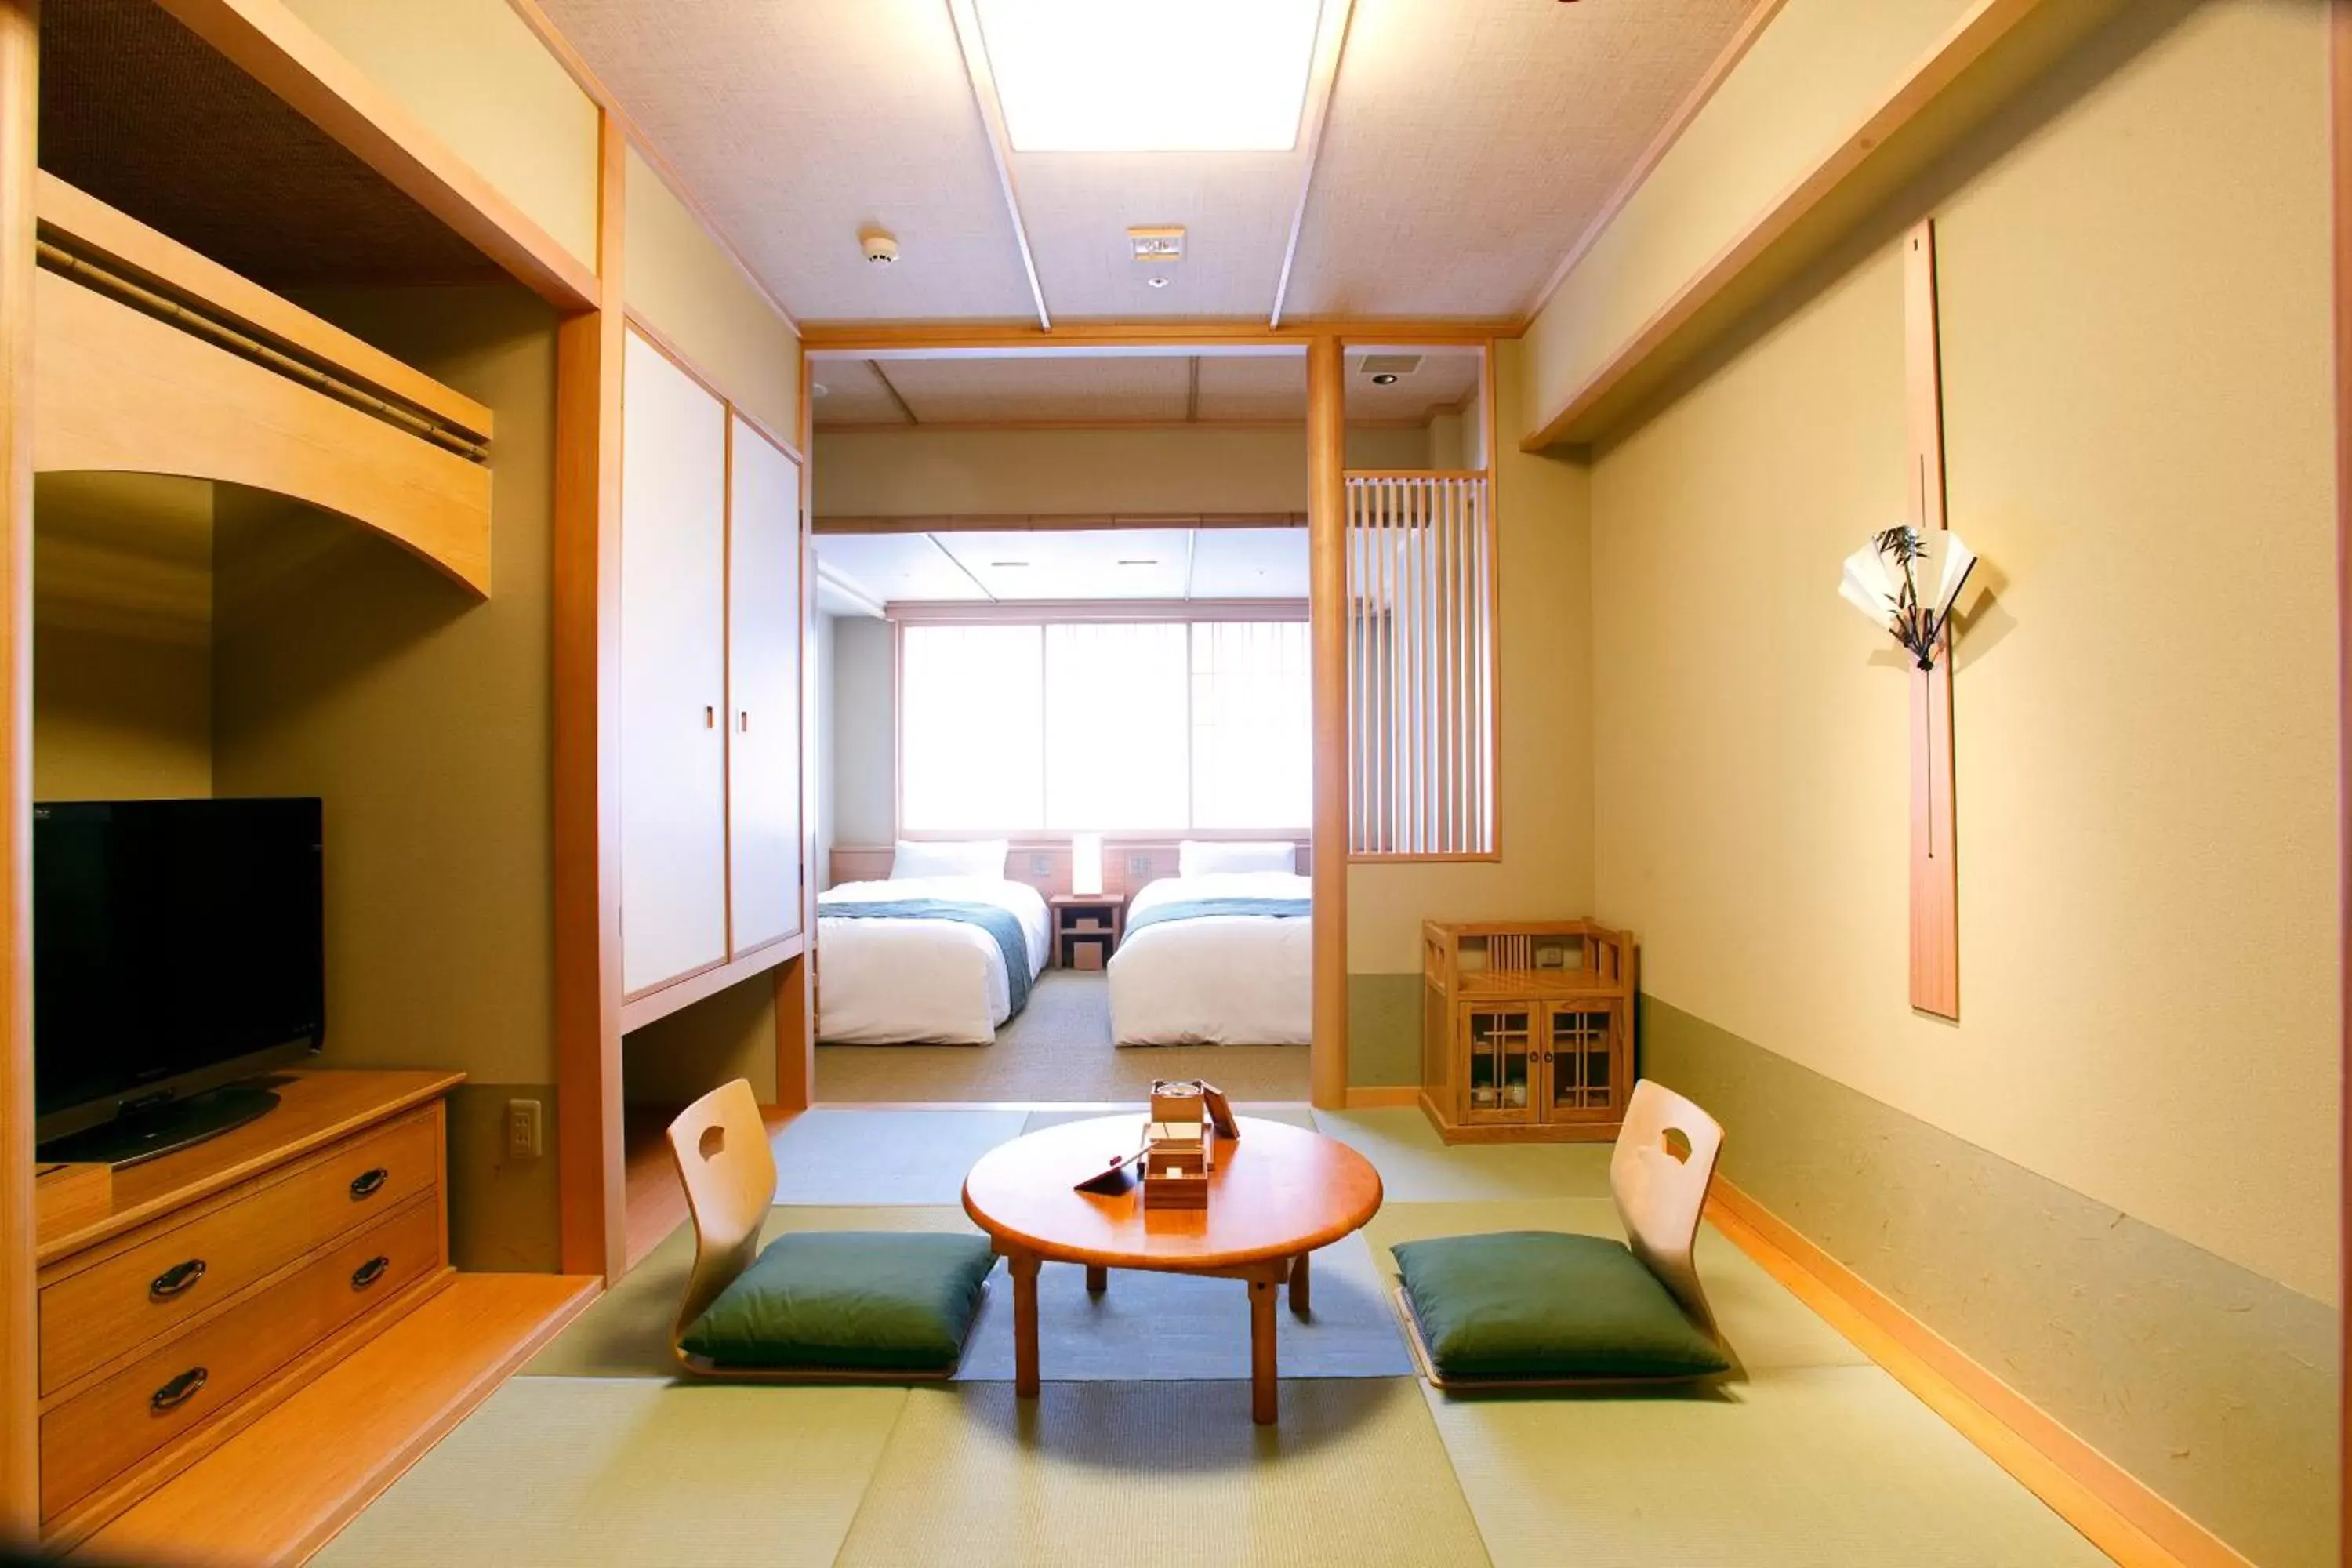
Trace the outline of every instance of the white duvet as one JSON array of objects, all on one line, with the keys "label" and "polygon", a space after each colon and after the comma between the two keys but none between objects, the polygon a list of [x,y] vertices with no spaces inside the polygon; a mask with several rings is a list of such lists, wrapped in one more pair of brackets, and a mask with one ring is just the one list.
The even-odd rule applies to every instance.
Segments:
[{"label": "white duvet", "polygon": [[825,919],[830,904],[929,899],[993,904],[1016,915],[1026,935],[1031,980],[1041,971],[1048,948],[1048,910],[1041,895],[1027,884],[1006,879],[942,877],[844,883],[819,899],[818,1035],[824,1042],[852,1044],[991,1044],[1010,1014],[1010,987],[1002,948],[984,929],[959,921],[900,918]]},{"label": "white duvet", "polygon": [[[1311,920],[1259,916],[1216,916],[1160,923],[1126,937],[1108,966],[1114,1042],[1118,1045],[1231,1044],[1307,1044],[1311,1038]],[[1139,916],[1160,905],[1222,898],[1305,900],[1312,894],[1309,878],[1275,871],[1165,879],[1148,884],[1130,902],[1127,917],[1130,932]]]}]

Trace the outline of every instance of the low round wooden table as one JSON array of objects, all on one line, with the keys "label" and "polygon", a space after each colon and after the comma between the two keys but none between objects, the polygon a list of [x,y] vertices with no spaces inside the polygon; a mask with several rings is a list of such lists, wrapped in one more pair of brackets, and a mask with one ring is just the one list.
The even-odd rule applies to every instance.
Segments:
[{"label": "low round wooden table", "polygon": [[1205,1209],[1145,1209],[1140,1187],[1116,1197],[1079,1192],[1074,1186],[1139,1147],[1145,1118],[1124,1114],[1048,1127],[995,1148],[973,1166],[963,1189],[965,1211],[992,1237],[1013,1280],[1017,1396],[1033,1399],[1040,1390],[1036,1275],[1046,1259],[1084,1264],[1089,1290],[1106,1289],[1109,1268],[1184,1273],[1243,1279],[1249,1289],[1254,1420],[1263,1426],[1277,1419],[1274,1295],[1286,1283],[1292,1311],[1303,1316],[1309,1310],[1308,1255],[1364,1226],[1381,1207],[1383,1184],[1370,1163],[1342,1142],[1286,1124],[1242,1116],[1239,1140],[1219,1140]]}]

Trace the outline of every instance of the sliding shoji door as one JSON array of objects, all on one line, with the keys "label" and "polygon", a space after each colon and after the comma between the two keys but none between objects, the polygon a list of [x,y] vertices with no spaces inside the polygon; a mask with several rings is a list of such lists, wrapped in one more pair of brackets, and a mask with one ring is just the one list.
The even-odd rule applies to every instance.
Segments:
[{"label": "sliding shoji door", "polygon": [[729,840],[731,955],[738,956],[800,931],[801,773],[799,725],[801,677],[799,464],[738,414],[732,416],[728,555]]},{"label": "sliding shoji door", "polygon": [[624,988],[632,995],[724,961],[728,957],[727,755],[720,715],[726,705],[728,455],[729,415],[725,404],[633,331],[625,346],[621,595],[623,950]]},{"label": "sliding shoji door", "polygon": [[1482,472],[1348,473],[1349,662],[1350,754],[1349,852],[1354,858],[1486,858],[1495,855],[1495,552],[1489,481]]}]

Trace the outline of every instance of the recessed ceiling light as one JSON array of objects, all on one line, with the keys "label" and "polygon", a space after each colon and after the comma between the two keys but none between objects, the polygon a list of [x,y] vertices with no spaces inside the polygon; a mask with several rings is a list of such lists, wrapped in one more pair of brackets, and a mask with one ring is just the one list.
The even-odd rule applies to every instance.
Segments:
[{"label": "recessed ceiling light", "polygon": [[974,0],[987,58],[1014,152],[1288,151],[1296,147],[1312,66],[1322,0],[1186,0],[1182,5],[1147,5],[1139,0]]},{"label": "recessed ceiling light", "polygon": [[1146,279],[1148,286],[1154,289],[1164,289],[1170,285],[1171,279],[1164,276],[1152,276]]},{"label": "recessed ceiling light", "polygon": [[1395,384],[1399,379],[1398,374],[1391,373],[1381,373],[1373,375],[1370,378],[1375,384],[1387,385]]}]

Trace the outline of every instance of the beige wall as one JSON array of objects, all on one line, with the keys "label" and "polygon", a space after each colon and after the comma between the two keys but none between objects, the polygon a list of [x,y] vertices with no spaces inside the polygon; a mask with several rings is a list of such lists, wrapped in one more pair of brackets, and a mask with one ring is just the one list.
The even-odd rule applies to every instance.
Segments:
[{"label": "beige wall", "polygon": [[[1578,916],[1591,912],[1593,860],[1591,789],[1590,495],[1584,467],[1559,457],[1524,454],[1510,443],[1500,451],[1496,500],[1498,533],[1498,832],[1503,858],[1496,862],[1352,866],[1349,882],[1349,966],[1351,973],[1419,974],[1422,920]],[[1523,416],[1518,342],[1505,342],[1497,364],[1504,429],[1518,428]]]},{"label": "beige wall", "polygon": [[1502,426],[1507,444],[1545,423],[1594,372],[1817,159],[1844,137],[1969,7],[1967,0],[1790,0],[1527,330],[1528,398],[1521,420]]},{"label": "beige wall", "polygon": [[[818,432],[814,467],[814,512],[819,517],[929,516],[966,513],[1241,512],[1304,511],[1307,507],[1306,437],[1301,427],[1114,430]],[[1420,467],[1428,460],[1428,433],[1424,428],[1355,427],[1348,432],[1348,462],[1354,468]]]},{"label": "beige wall", "polygon": [[801,353],[798,337],[742,270],[634,148],[626,164],[624,288],[629,310],[641,316],[686,356],[696,370],[750,416],[797,447],[800,441]]},{"label": "beige wall", "polygon": [[[2326,63],[2321,7],[2252,1],[2146,6],[1995,120],[1853,260],[1746,339],[1679,400],[1599,458],[1592,479],[1598,912],[1642,933],[1646,989],[1675,1006],[2310,1297],[2336,1300],[2336,730]],[[1963,1022],[1949,1026],[1907,1008],[1906,684],[1885,649],[1833,594],[1840,556],[1903,510],[1902,219],[1928,208],[1939,218],[1951,521],[1987,557],[1990,597],[1964,633],[1956,694]]]},{"label": "beige wall", "polygon": [[60,472],[38,477],[35,494],[33,787],[37,799],[202,798],[212,794],[212,486],[170,476]]},{"label": "beige wall", "polygon": [[[831,786],[831,826],[836,844],[867,846],[892,843],[895,834],[895,693],[891,624],[873,617],[843,616],[835,618],[830,747],[822,755]],[[814,871],[822,880],[829,869],[823,862]]]},{"label": "beige wall", "polygon": [[[551,993],[551,571],[554,315],[519,287],[332,292],[302,302],[491,407],[498,418],[492,503],[495,596],[482,602],[421,561],[358,526],[270,497],[224,490],[217,508],[215,777],[220,794],[317,794],[325,809],[330,1067],[454,1067],[469,1076],[451,1121],[452,1230],[460,1267],[552,1268],[557,1257]],[[542,1099],[547,1147],[537,1160],[508,1160],[495,1129],[509,1097]]]},{"label": "beige wall", "polygon": [[593,268],[595,259],[598,121],[597,109],[504,0],[287,0],[289,8],[575,258]]}]

